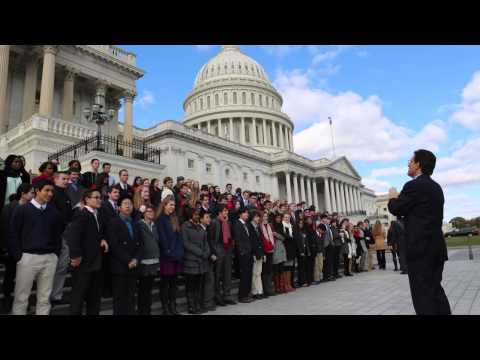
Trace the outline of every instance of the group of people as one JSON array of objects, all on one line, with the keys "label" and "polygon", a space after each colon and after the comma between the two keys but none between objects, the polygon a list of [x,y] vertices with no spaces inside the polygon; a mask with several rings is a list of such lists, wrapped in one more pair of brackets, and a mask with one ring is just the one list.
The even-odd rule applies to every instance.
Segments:
[{"label": "group of people", "polygon": [[[113,311],[114,315],[151,314],[153,290],[158,278],[163,315],[179,315],[176,298],[179,276],[185,279],[188,313],[199,314],[214,310],[219,306],[247,303],[342,277],[339,271],[342,262],[344,276],[373,269],[372,255],[376,250],[379,269],[386,270],[385,249],[391,247],[396,272],[398,256],[402,273],[407,271],[403,252],[404,226],[400,221],[392,222],[387,237],[382,224],[377,221],[372,227],[367,219],[354,224],[347,218],[340,219],[338,214],[318,213],[315,208],[304,203],[290,204],[284,201],[273,201],[269,194],[233,188],[230,183],[223,189],[183,178],[148,179],[136,177],[130,185],[128,169],[119,170],[118,182],[110,172],[111,164],[103,163],[100,172],[100,160],[92,159],[90,171],[82,172],[79,160],[70,161],[66,170],[60,170],[57,162],[46,162],[39,167],[39,175],[31,180],[21,156],[11,155],[6,159],[4,170],[0,171],[1,246],[4,250],[5,275],[3,285],[5,307],[13,314],[26,314],[34,281],[37,295],[36,314],[49,314],[52,306],[63,302],[63,291],[68,272],[72,273],[72,288],[69,301],[71,314],[81,315],[85,306],[87,315],[100,314],[102,297],[113,297]],[[239,278],[238,297],[233,297],[232,276]]]}]

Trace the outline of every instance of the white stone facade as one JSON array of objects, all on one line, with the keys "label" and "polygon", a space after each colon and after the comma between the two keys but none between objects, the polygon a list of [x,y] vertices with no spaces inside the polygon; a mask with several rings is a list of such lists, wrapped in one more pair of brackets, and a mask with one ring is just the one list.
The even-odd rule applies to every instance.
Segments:
[{"label": "white stone facade", "polygon": [[87,169],[90,158],[97,157],[112,163],[113,173],[122,168],[130,169],[131,176],[141,175],[153,178],[184,176],[204,183],[224,185],[230,183],[235,187],[271,193],[274,199],[282,199],[292,202],[305,201],[321,210],[361,217],[375,214],[375,194],[361,184],[361,178],[347,158],[309,160],[293,152],[293,122],[281,109],[283,101],[281,96],[270,83],[264,70],[258,63],[241,52],[237,46],[227,45],[199,71],[192,90],[184,102],[185,117],[182,122],[164,121],[149,129],[133,128],[132,107],[136,80],[145,73],[135,66],[135,56],[111,45],[91,45],[31,46],[0,45],[0,80],[5,79],[7,85],[0,83],[0,97],[6,87],[4,100],[0,98],[0,151],[0,158],[12,153],[25,155],[28,169],[34,171],[51,154],[96,133],[95,125],[86,122],[82,116],[83,109],[91,104],[94,94],[100,88],[106,92],[107,107],[119,108],[122,97],[125,108],[124,124],[119,124],[117,118],[109,124],[105,132],[112,135],[121,134],[126,141],[136,138],[161,150],[161,165],[100,153],[89,153],[79,158]]}]

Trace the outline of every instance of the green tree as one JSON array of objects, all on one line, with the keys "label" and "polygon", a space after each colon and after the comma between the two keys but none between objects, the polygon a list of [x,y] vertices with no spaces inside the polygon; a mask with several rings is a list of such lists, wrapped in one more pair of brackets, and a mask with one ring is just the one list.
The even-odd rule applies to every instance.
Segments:
[{"label": "green tree", "polygon": [[459,229],[464,227],[468,225],[467,222],[467,220],[462,217],[455,217],[450,220],[450,222],[454,228],[455,228]]}]

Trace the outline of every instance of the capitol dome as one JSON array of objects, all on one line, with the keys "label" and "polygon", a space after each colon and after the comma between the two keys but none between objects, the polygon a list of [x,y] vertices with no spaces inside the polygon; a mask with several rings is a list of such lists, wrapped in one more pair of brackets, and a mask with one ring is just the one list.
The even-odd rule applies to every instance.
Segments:
[{"label": "capitol dome", "polygon": [[265,151],[272,152],[283,150],[293,151],[292,138],[293,124],[289,117],[281,111],[283,100],[281,96],[271,84],[263,67],[250,57],[241,52],[240,48],[235,45],[223,45],[220,52],[203,66],[198,73],[195,79],[193,88],[185,100],[183,106],[185,112],[184,125],[202,130],[213,135],[220,137]]},{"label": "capitol dome", "polygon": [[194,85],[196,87],[201,85],[210,81],[220,80],[224,79],[228,80],[234,77],[261,81],[269,85],[268,77],[261,65],[260,65],[254,60],[241,52],[238,46],[234,45],[223,45],[220,53],[205,64],[197,74]]}]

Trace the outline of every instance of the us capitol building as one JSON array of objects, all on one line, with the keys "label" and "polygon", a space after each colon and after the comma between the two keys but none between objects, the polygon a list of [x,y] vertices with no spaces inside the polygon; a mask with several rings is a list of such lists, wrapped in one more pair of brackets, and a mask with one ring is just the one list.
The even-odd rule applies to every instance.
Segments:
[{"label": "us capitol building", "polygon": [[[360,176],[346,157],[311,160],[294,153],[293,137],[294,123],[282,110],[282,97],[271,84],[262,66],[246,55],[236,45],[224,45],[219,53],[204,65],[197,74],[193,87],[183,103],[185,115],[181,122],[167,120],[147,129],[133,127],[133,103],[136,92],[135,82],[146,73],[136,66],[136,56],[112,45],[0,45],[0,157],[4,159],[10,153],[25,155],[28,169],[35,173],[42,162],[54,156],[63,164],[74,157],[80,160],[84,169],[88,169],[91,158],[99,158],[112,164],[112,174],[123,168],[129,169],[131,179],[137,175],[155,178],[183,176],[205,183],[224,185],[231,182],[236,187],[270,193],[274,199],[286,199],[290,202],[306,201],[321,210],[334,211],[360,217],[375,213],[375,193],[362,185]],[[86,138],[95,138],[96,124],[85,120],[84,109],[92,106],[93,99],[99,94],[103,97],[105,108],[116,110],[114,117],[103,128],[104,133],[117,142],[115,151],[101,151],[87,146]],[[119,143],[142,144],[143,150],[156,149],[159,158],[140,157],[138,151],[119,149]],[[119,124],[118,111],[123,106],[124,122]]]}]

